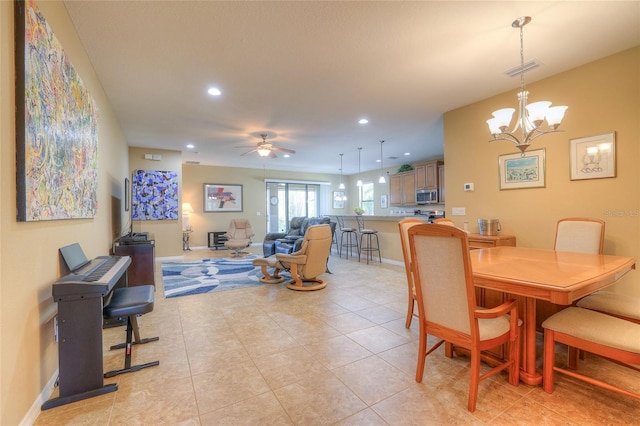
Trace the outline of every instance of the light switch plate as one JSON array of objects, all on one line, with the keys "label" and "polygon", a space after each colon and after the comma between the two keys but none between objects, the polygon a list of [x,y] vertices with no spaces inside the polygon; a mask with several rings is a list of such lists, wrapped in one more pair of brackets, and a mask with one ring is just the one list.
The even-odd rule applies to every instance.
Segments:
[{"label": "light switch plate", "polygon": [[474,183],[464,183],[463,185],[463,189],[465,192],[469,192],[474,191]]},{"label": "light switch plate", "polygon": [[462,207],[456,207],[452,208],[452,215],[457,216],[461,216],[466,215],[466,208]]}]

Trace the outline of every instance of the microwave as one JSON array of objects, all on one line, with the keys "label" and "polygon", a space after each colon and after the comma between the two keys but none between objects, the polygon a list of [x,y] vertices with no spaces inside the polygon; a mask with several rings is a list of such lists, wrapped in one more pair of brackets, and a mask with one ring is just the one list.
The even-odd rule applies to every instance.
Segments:
[{"label": "microwave", "polygon": [[416,202],[418,205],[425,204],[438,203],[438,190],[428,190],[422,189],[416,191]]}]

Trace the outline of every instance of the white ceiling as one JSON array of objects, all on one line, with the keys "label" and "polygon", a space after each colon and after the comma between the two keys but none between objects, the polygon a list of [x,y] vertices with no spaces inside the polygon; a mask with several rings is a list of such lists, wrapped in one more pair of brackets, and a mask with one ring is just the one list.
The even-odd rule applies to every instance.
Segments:
[{"label": "white ceiling", "polygon": [[[342,152],[344,175],[358,173],[358,147],[362,147],[361,171],[379,168],[380,140],[384,140],[384,167],[443,156],[442,113],[512,89],[515,103],[519,79],[506,76],[504,71],[520,65],[519,31],[510,25],[519,16],[530,15],[534,20],[525,27],[525,62],[534,59],[543,65],[525,76],[529,83],[640,44],[640,1],[467,1],[380,2],[348,1],[320,2],[234,1],[64,1],[130,146],[183,151],[183,161],[197,161],[203,164],[330,173],[339,173]],[[266,131],[269,143],[298,151],[290,158],[264,159],[237,146],[254,146]],[[215,99],[205,92],[211,86],[219,87],[223,94]],[[370,123],[362,126],[356,121],[366,116]],[[188,142],[196,145],[192,151],[186,148]],[[564,120],[571,120],[570,107]]]}]

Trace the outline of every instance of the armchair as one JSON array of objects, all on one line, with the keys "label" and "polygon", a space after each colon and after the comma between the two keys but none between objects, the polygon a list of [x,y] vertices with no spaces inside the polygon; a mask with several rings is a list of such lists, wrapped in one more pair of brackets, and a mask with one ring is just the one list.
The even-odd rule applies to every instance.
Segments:
[{"label": "armchair", "polygon": [[228,239],[224,244],[227,249],[235,250],[233,257],[239,257],[242,252],[240,251],[251,244],[251,239],[254,235],[252,227],[249,221],[245,219],[233,219],[230,223],[228,231],[225,235]]},{"label": "armchair", "polygon": [[300,229],[301,235],[296,237],[288,236],[282,239],[276,240],[275,245],[275,253],[281,253],[288,254],[300,250],[302,245],[305,233],[310,226],[322,224],[329,224],[332,232],[332,239],[335,228],[335,222],[332,224],[329,217],[313,217],[311,218],[304,218],[301,224]]},{"label": "armchair", "polygon": [[266,233],[263,243],[263,253],[265,258],[276,253],[276,241],[285,239],[286,240],[296,240],[304,236],[304,232],[301,232],[302,223],[307,217],[293,217],[291,220],[288,232],[274,233]]},{"label": "armchair", "polygon": [[[326,265],[330,252],[332,241],[331,227],[327,224],[310,225],[306,230],[300,250],[292,253],[277,253],[269,258],[255,259],[252,264],[262,267],[265,278],[260,281],[271,283],[277,283],[283,281],[278,272],[282,270],[290,271],[292,280],[285,285],[290,289],[303,291],[318,290],[326,287],[326,282],[316,277],[326,271]],[[270,275],[266,267],[275,268],[274,272]],[[309,286],[304,283],[311,283]]]},{"label": "armchair", "polygon": [[277,253],[291,253],[300,250],[306,230],[312,225],[323,224],[329,224],[332,232],[332,239],[335,232],[336,223],[331,221],[329,217],[314,217],[310,218],[304,217],[292,217],[288,233],[268,233],[265,237],[263,243],[263,253],[265,258]]}]

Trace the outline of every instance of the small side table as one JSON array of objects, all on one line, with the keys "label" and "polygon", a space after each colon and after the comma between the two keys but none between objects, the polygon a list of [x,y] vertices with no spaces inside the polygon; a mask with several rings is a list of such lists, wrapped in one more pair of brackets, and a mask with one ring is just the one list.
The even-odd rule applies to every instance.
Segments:
[{"label": "small side table", "polygon": [[183,251],[191,251],[189,244],[190,234],[194,231],[190,230],[183,230],[182,240],[183,244]]},{"label": "small side table", "polygon": [[213,231],[208,233],[208,247],[212,249],[214,248],[218,251],[218,248],[225,248],[224,242],[227,241],[227,237],[225,235],[227,231]]}]

